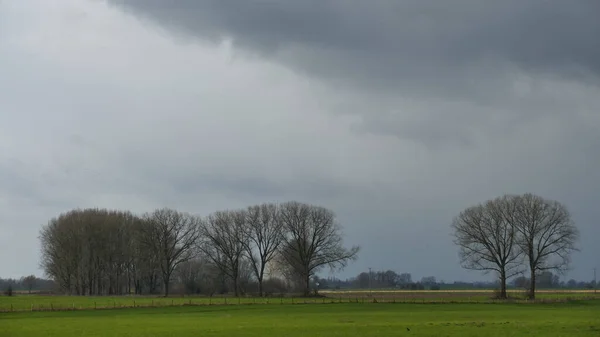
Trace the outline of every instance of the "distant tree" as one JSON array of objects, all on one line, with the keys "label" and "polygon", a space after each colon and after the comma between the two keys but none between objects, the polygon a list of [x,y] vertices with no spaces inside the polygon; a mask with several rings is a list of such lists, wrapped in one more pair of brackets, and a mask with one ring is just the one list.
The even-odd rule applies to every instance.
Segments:
[{"label": "distant tree", "polygon": [[536,276],[536,286],[542,288],[553,288],[558,287],[560,283],[559,276],[554,274],[550,271],[544,271],[537,275]]},{"label": "distant tree", "polygon": [[356,279],[357,283],[357,286],[360,288],[365,289],[369,287],[370,277],[368,273],[367,272],[363,272],[359,274]]},{"label": "distant tree", "polygon": [[423,277],[421,280],[421,284],[422,284],[426,286],[430,286],[436,284],[436,278],[433,276],[429,276],[427,277]]},{"label": "distant tree", "polygon": [[412,277],[410,273],[403,273],[398,276],[398,283],[401,285],[406,285],[412,283]]},{"label": "distant tree", "polygon": [[343,269],[349,261],[355,260],[359,251],[358,245],[347,250],[343,245],[341,226],[335,221],[335,214],[326,208],[295,202],[288,202],[281,205],[281,219],[285,228],[286,236],[283,243],[281,253],[287,263],[303,281],[303,291],[305,295],[310,295],[310,278],[323,267],[328,266],[332,269]]},{"label": "distant tree", "polygon": [[5,296],[13,296],[13,285],[9,283],[6,288],[4,292]]},{"label": "distant tree", "polygon": [[165,297],[169,295],[169,289],[172,276],[175,270],[179,265],[192,259],[196,256],[195,246],[199,238],[200,224],[198,217],[166,208],[154,210],[154,212],[145,214],[141,237],[142,243],[146,249],[156,254],[164,286],[164,293]]},{"label": "distant tree", "polygon": [[32,289],[36,286],[37,279],[34,275],[30,275],[23,278],[22,278],[21,282],[23,285],[28,291],[28,293],[31,293]]},{"label": "distant tree", "polygon": [[533,194],[511,197],[514,209],[507,213],[507,217],[518,233],[517,243],[523,253],[527,258],[530,271],[531,286],[529,290],[529,298],[535,299],[536,275],[542,272],[552,270],[560,272],[566,270],[570,261],[570,254],[577,250],[576,245],[579,233],[566,207],[557,201],[548,200]]},{"label": "distant tree", "polygon": [[178,282],[183,288],[183,292],[187,294],[198,294],[202,292],[203,288],[203,284],[202,279],[203,275],[203,271],[206,267],[205,263],[200,259],[195,259],[181,263],[176,269],[175,272],[175,277]]},{"label": "distant tree", "polygon": [[508,197],[501,197],[466,209],[453,220],[452,226],[455,244],[459,246],[461,264],[465,269],[480,270],[486,272],[493,271],[497,273],[501,287],[499,295],[500,298],[507,298],[506,285],[507,280],[521,272],[521,253],[517,247],[518,233],[515,227],[507,218],[507,214],[515,213],[514,204]]},{"label": "distant tree", "polygon": [[513,285],[518,288],[530,289],[529,288],[530,284],[530,280],[527,277],[523,276],[518,276],[520,277],[516,277],[513,281]]},{"label": "distant tree", "polygon": [[249,207],[246,212],[246,222],[244,228],[244,237],[241,241],[245,250],[258,283],[259,296],[263,296],[263,281],[267,264],[273,260],[281,245],[285,234],[278,205],[273,204],[264,204]]},{"label": "distant tree", "polygon": [[577,281],[573,279],[570,279],[567,283],[567,287],[570,288],[576,288],[577,286]]},{"label": "distant tree", "polygon": [[240,287],[240,275],[244,254],[247,250],[249,238],[245,235],[246,231],[246,218],[247,214],[245,210],[239,210],[235,211],[219,211],[210,215],[203,221],[202,230],[202,240],[199,248],[212,262],[220,270],[221,274],[231,279],[233,285],[235,297],[239,296]]}]

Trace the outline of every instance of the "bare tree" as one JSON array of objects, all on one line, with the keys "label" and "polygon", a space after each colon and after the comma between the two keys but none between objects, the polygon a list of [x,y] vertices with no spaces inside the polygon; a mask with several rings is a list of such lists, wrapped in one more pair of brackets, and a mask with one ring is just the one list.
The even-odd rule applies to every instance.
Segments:
[{"label": "bare tree", "polygon": [[325,208],[292,201],[281,205],[280,215],[286,232],[286,237],[282,247],[282,256],[288,264],[290,268],[294,270],[296,274],[302,276],[304,296],[310,295],[310,278],[323,267],[328,266],[332,269],[343,269],[349,261],[356,260],[359,248],[357,245],[349,249],[344,248],[342,238],[341,227],[335,220],[335,213]]},{"label": "bare tree", "polygon": [[501,197],[476,206],[468,208],[459,214],[453,221],[452,225],[455,244],[459,245],[461,264],[465,269],[478,270],[486,272],[495,271],[498,275],[501,287],[499,297],[507,299],[506,284],[507,280],[521,272],[520,266],[522,261],[520,252],[517,246],[517,232],[514,226],[506,219],[506,214],[514,213],[513,204],[508,197]]},{"label": "bare tree", "polygon": [[177,266],[194,258],[196,252],[194,248],[199,238],[200,230],[198,217],[166,208],[162,208],[155,211],[144,216],[144,223],[142,227],[141,240],[146,249],[156,254],[164,286],[164,291],[165,297],[169,295],[169,287],[172,275]]},{"label": "bare tree", "polygon": [[272,261],[283,241],[284,235],[284,230],[280,215],[278,206],[274,204],[264,204],[249,207],[246,213],[246,224],[244,227],[244,232],[245,236],[244,241],[246,254],[249,260],[258,283],[259,296],[263,296],[263,281],[266,267],[268,263]]},{"label": "bare tree", "polygon": [[36,286],[37,278],[33,275],[28,275],[30,276],[23,277],[21,281],[21,282],[23,285],[28,291],[28,293],[31,293],[32,289]]},{"label": "bare tree", "polygon": [[234,289],[235,297],[239,296],[239,284],[240,264],[247,245],[247,238],[244,231],[246,220],[246,212],[242,210],[237,211],[219,211],[209,215],[202,225],[202,235],[203,239],[200,243],[199,247],[202,252],[218,267],[221,272],[232,280]]},{"label": "bare tree", "polygon": [[519,234],[518,245],[527,258],[530,271],[530,282],[529,297],[535,299],[536,275],[541,272],[551,270],[561,272],[567,269],[570,259],[570,255],[573,251],[577,251],[576,244],[579,237],[579,232],[571,218],[569,211],[564,205],[556,201],[548,200],[533,194],[523,194],[525,195],[512,197],[515,207],[515,211],[508,214],[508,219],[515,227]]}]

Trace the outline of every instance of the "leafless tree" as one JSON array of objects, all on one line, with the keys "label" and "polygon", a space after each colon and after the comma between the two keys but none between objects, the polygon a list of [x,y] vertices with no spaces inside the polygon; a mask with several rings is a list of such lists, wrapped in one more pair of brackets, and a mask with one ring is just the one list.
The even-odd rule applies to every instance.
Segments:
[{"label": "leafless tree", "polygon": [[240,264],[244,254],[248,239],[245,235],[246,212],[242,210],[236,211],[218,211],[210,215],[203,221],[202,230],[202,240],[199,245],[200,250],[218,267],[221,272],[232,280],[234,289],[235,297],[239,296],[239,284]]},{"label": "leafless tree", "polygon": [[36,286],[37,278],[33,275],[28,275],[30,276],[23,277],[21,281],[21,282],[23,285],[28,291],[28,293],[31,293],[32,289]]},{"label": "leafless tree", "polygon": [[244,227],[244,241],[246,254],[249,260],[258,283],[258,288],[259,296],[263,296],[263,281],[266,267],[272,261],[283,241],[284,235],[284,229],[279,212],[279,207],[275,204],[264,204],[249,207],[246,213],[246,223]]},{"label": "leafless tree", "polygon": [[341,227],[335,220],[335,214],[331,211],[322,207],[291,201],[281,205],[280,214],[286,234],[281,253],[288,265],[296,274],[301,276],[303,283],[303,291],[306,297],[310,294],[310,278],[323,267],[328,266],[332,269],[343,269],[348,262],[356,259],[359,249],[358,245],[347,250],[343,245]]},{"label": "leafless tree", "polygon": [[200,232],[200,220],[198,217],[166,208],[155,210],[155,211],[144,216],[144,223],[142,227],[141,239],[144,247],[155,254],[156,254],[164,286],[164,291],[165,297],[169,295],[169,288],[172,275],[177,266],[194,258],[196,252],[194,248],[199,238]]},{"label": "leafless tree", "polygon": [[517,243],[527,259],[530,271],[530,282],[529,297],[534,300],[535,294],[536,275],[544,271],[553,270],[560,272],[565,271],[569,264],[571,252],[577,251],[576,244],[579,237],[579,233],[566,206],[556,201],[548,200],[536,195],[527,193],[521,196],[512,196],[515,211],[508,214],[508,219],[515,227],[519,234]]},{"label": "leafless tree", "polygon": [[506,284],[507,280],[521,272],[522,257],[517,245],[517,232],[514,226],[507,220],[506,215],[514,212],[514,205],[508,197],[502,197],[465,209],[453,221],[452,225],[455,244],[459,246],[461,264],[465,269],[478,270],[486,272],[495,271],[498,275],[501,287],[499,297],[507,299]]}]

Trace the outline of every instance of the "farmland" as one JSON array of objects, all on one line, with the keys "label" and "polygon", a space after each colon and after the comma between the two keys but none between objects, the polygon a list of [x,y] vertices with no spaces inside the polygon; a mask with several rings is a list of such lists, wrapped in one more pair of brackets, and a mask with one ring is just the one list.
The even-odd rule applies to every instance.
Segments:
[{"label": "farmland", "polygon": [[[105,309],[149,307],[225,305],[294,304],[361,303],[375,302],[380,303],[405,303],[409,304],[440,303],[499,303],[493,299],[493,292],[489,290],[400,291],[396,290],[352,290],[350,291],[322,291],[323,298],[279,297],[258,298],[254,297],[241,297],[237,298],[219,296],[211,297],[172,297],[166,298],[158,296],[153,297],[147,296],[49,296],[20,294],[12,297],[6,297],[0,296],[0,312],[23,311],[46,311],[94,309]],[[540,290],[537,294],[537,302],[552,302],[572,300],[579,300],[600,299],[600,295],[595,294],[593,290]],[[510,295],[514,301],[528,303],[522,291],[510,291]]]},{"label": "farmland", "polygon": [[55,312],[17,312],[0,314],[0,336],[6,337],[51,336],[184,336],[387,336],[392,335],[425,336],[588,336],[600,334],[600,300],[548,304],[540,303],[529,305],[504,303],[500,304],[418,304],[358,303],[294,304],[246,305],[180,306],[156,308],[143,308],[116,310],[82,310]]}]

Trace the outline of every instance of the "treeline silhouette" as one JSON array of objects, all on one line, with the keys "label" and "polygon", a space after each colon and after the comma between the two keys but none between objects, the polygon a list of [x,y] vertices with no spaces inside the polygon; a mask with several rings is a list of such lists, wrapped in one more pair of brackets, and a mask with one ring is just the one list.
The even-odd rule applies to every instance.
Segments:
[{"label": "treeline silhouette", "polygon": [[82,295],[156,294],[162,292],[167,297],[174,286],[178,292],[211,294],[232,292],[236,296],[254,291],[261,296],[269,292],[299,291],[309,296],[314,275],[325,267],[340,270],[357,257],[359,247],[344,248],[342,237],[342,228],[331,210],[319,206],[291,201],[282,204],[267,203],[242,209],[218,211],[204,217],[166,208],[139,215],[126,211],[102,209],[75,209],[50,220],[40,231],[43,270],[63,293]]}]

